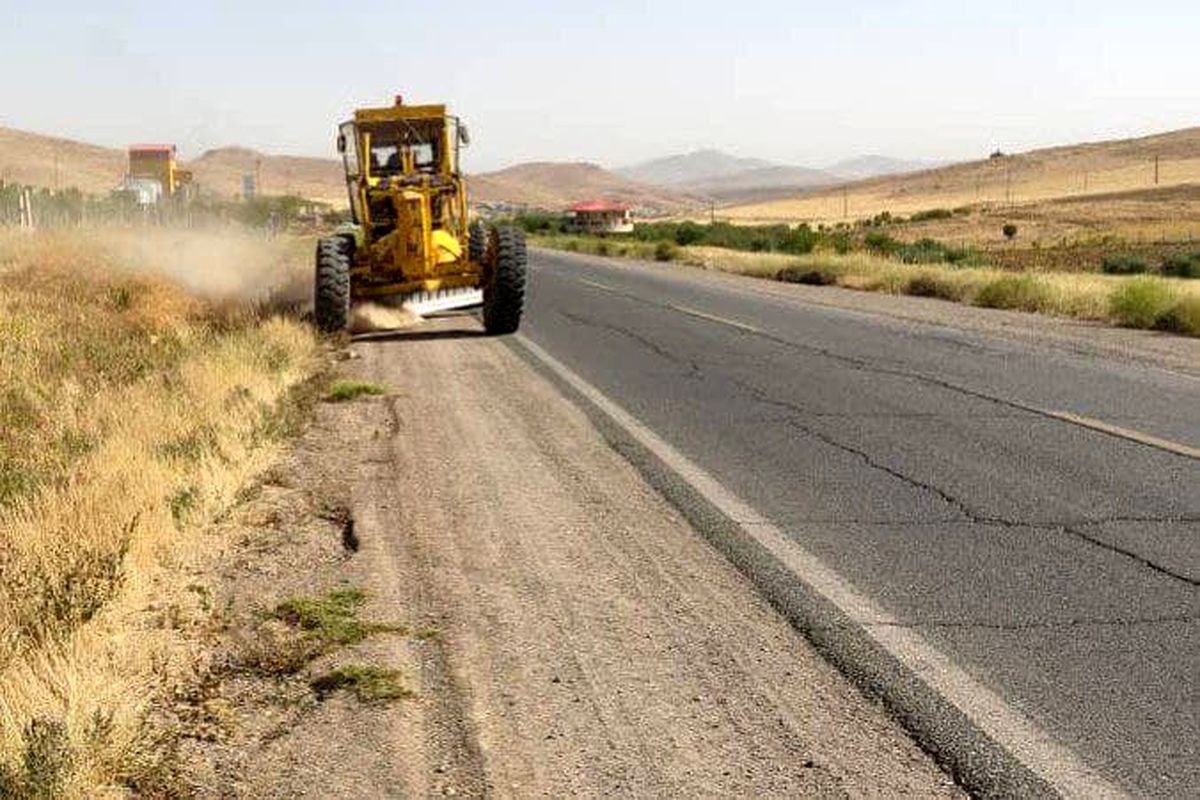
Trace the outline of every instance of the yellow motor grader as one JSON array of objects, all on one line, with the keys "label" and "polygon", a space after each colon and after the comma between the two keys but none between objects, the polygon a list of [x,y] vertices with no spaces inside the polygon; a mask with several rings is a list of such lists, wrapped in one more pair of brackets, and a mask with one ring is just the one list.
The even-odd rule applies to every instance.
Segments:
[{"label": "yellow motor grader", "polygon": [[352,300],[393,297],[418,314],[481,305],[484,328],[490,335],[516,332],[522,314],[526,277],[526,246],[523,231],[514,227],[468,223],[467,191],[459,166],[459,149],[469,143],[466,127],[442,105],[406,105],[399,96],[391,107],[360,109],[338,129],[337,146],[344,162],[352,222],[319,241],[316,252],[315,315],[318,327],[330,333],[347,327]]}]

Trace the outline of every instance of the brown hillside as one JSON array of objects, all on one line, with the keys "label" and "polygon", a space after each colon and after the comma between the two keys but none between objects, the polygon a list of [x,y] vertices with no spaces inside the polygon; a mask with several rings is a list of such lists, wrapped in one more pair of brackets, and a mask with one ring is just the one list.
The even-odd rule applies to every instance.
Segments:
[{"label": "brown hillside", "polygon": [[536,162],[517,165],[495,172],[479,174],[470,178],[469,185],[472,200],[480,202],[505,202],[548,209],[561,209],[575,202],[592,199],[606,199],[619,201],[638,207],[669,211],[677,211],[700,204],[697,199],[684,194],[631,181],[594,164],[583,163]]},{"label": "brown hillside", "polygon": [[[485,202],[503,202],[558,210],[580,200],[604,198],[618,200],[634,206],[676,212],[701,203],[687,194],[636,183],[589,163],[529,163],[475,176],[468,181],[472,199]],[[117,186],[126,169],[126,151],[0,127],[0,179],[40,186],[77,187],[88,193],[102,194]],[[295,194],[344,206],[347,194],[339,160],[271,155],[236,146],[213,149],[181,166],[192,170],[202,191],[228,198],[240,196],[242,173],[254,172],[261,160],[262,193],[269,195]]]},{"label": "brown hillside", "polygon": [[1107,194],[1154,188],[1154,158],[1158,156],[1160,188],[1200,182],[1200,127],[1146,137],[1050,148],[906,174],[865,180],[768,202],[740,205],[725,209],[724,215],[740,220],[796,220],[837,221],[872,216],[885,210],[899,215],[932,208],[951,208],[980,204],[1022,204],[1058,198]]},{"label": "brown hillside", "polygon": [[333,159],[267,155],[247,148],[237,147],[227,147],[207,151],[198,158],[184,165],[194,171],[196,180],[204,190],[226,197],[241,196],[242,174],[255,171],[261,161],[261,193],[265,195],[278,195],[291,194],[344,206],[346,202],[346,190],[341,163]]},{"label": "brown hillside", "polygon": [[0,127],[0,180],[50,188],[63,188],[76,187],[88,193],[104,193],[115,187],[120,181],[125,171],[127,159],[123,151],[69,140]]}]

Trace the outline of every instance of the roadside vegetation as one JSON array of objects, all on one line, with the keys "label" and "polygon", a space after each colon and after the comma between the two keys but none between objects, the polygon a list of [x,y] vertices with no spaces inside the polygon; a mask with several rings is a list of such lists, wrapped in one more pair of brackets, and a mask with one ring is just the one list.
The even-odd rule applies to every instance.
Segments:
[{"label": "roadside vegetation", "polygon": [[[897,224],[953,217],[961,210],[935,209],[902,221],[885,213],[850,226],[739,226],[726,223],[665,222],[636,224],[633,234],[598,237],[569,233],[565,222],[551,214],[518,218],[531,234],[531,244],[593,255],[673,262],[781,281],[933,298],[985,307],[1035,312],[1200,337],[1200,279],[1200,250],[1181,250],[1153,259],[1116,252],[1104,258],[1098,270],[1007,269],[992,265],[989,252],[967,246],[952,246],[927,237],[908,242],[898,237]],[[1003,234],[1010,239],[1020,234],[1015,224]]]},{"label": "roadside vegetation", "polygon": [[319,343],[306,325],[274,310],[293,303],[294,278],[306,265],[307,248],[287,240],[268,242],[231,232],[218,236],[157,230],[22,232],[0,230],[0,796],[117,796],[139,787],[152,793],[161,754],[146,732],[145,716],[154,699],[187,679],[197,667],[182,630],[212,623],[211,599],[187,580],[188,570],[214,546],[203,527],[237,502],[248,484],[273,461],[301,415],[296,411],[322,361]]},{"label": "roadside vegetation", "polygon": [[326,395],[326,400],[330,402],[348,402],[364,397],[387,395],[388,391],[387,387],[375,382],[370,381],[347,379],[340,379],[333,382]]}]

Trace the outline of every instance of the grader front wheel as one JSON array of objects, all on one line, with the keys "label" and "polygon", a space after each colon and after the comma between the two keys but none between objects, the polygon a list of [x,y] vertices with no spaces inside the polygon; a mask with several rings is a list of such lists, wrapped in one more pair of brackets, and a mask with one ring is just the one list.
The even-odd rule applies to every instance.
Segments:
[{"label": "grader front wheel", "polygon": [[527,254],[524,232],[515,227],[503,226],[490,231],[487,250],[485,258],[487,262],[486,279],[483,289],[483,321],[486,332],[492,335],[512,334],[518,329],[523,309],[526,283]]},{"label": "grader front wheel", "polygon": [[352,244],[346,237],[337,236],[322,239],[317,243],[314,291],[314,314],[317,326],[322,332],[331,333],[343,330],[348,326],[350,309],[350,268]]}]

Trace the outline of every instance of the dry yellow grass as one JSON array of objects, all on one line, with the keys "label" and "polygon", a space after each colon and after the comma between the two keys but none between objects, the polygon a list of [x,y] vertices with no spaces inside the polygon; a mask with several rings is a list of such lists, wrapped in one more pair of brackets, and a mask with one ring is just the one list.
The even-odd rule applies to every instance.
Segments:
[{"label": "dry yellow grass", "polygon": [[[804,256],[742,253],[718,248],[688,247],[680,260],[697,266],[760,278],[777,279],[782,270],[794,270],[794,274],[810,273],[811,281],[860,290],[925,296],[986,307],[1005,308],[1140,327],[1164,327],[1186,335],[1200,336],[1200,281],[1074,272],[1017,273],[994,269],[937,265],[913,265],[865,254],[815,254]],[[1138,288],[1154,285],[1160,304],[1156,314],[1142,322],[1119,312],[1120,301]]]},{"label": "dry yellow grass", "polygon": [[[38,789],[50,796],[119,796],[132,784],[150,792],[163,767],[159,749],[147,738],[143,717],[153,697],[186,676],[194,665],[179,629],[205,620],[204,597],[188,589],[187,566],[213,544],[201,529],[279,452],[281,413],[292,390],[319,367],[318,343],[306,327],[292,320],[259,316],[238,295],[217,291],[219,305],[169,281],[173,234],[104,233],[0,237],[0,558],[0,795]],[[238,244],[249,261],[207,263],[206,270],[256,274],[265,283],[287,257],[282,246],[243,241]],[[183,236],[199,251],[207,237]]]},{"label": "dry yellow grass", "polygon": [[885,211],[899,216],[933,208],[953,208],[970,205],[1021,205],[1065,197],[1081,197],[1155,188],[1155,161],[1158,157],[1158,188],[1200,183],[1200,127],[1150,137],[1053,148],[898,176],[883,177],[788,198],[724,209],[721,214],[736,221],[801,221],[833,223],[869,217]]}]

